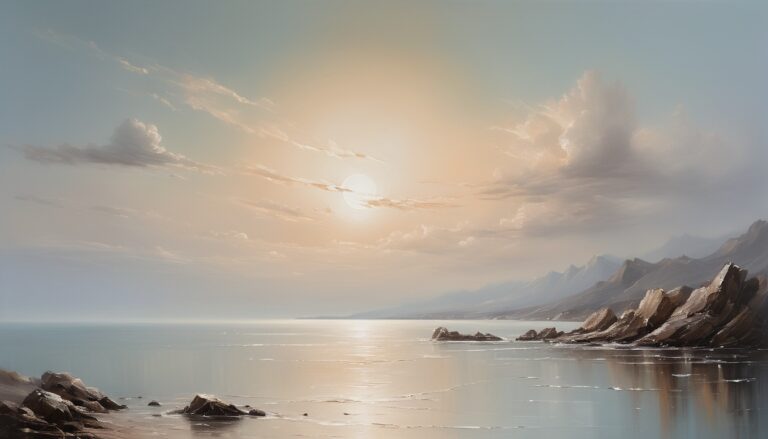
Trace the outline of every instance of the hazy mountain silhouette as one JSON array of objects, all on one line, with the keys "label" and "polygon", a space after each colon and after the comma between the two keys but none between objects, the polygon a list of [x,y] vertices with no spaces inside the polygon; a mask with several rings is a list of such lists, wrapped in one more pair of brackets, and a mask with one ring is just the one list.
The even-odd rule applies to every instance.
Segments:
[{"label": "hazy mountain silhouette", "polygon": [[553,271],[530,282],[507,282],[490,285],[474,291],[463,291],[445,294],[426,300],[391,308],[362,313],[352,316],[356,318],[388,318],[392,317],[403,318],[468,318],[477,317],[482,318],[487,314],[499,309],[511,309],[539,305],[564,298],[610,277],[621,264],[621,259],[606,255],[593,256],[583,267],[572,265],[562,272]]},{"label": "hazy mountain silhouette", "polygon": [[746,233],[736,238],[728,240],[709,256],[697,259],[685,256],[664,259],[656,263],[652,263],[639,259],[626,260],[616,272],[608,280],[598,283],[579,293],[563,299],[553,301],[545,305],[518,309],[510,308],[500,308],[488,313],[482,317],[501,318],[551,319],[581,319],[605,305],[619,311],[637,305],[647,290],[653,288],[662,288],[669,289],[683,285],[697,287],[709,281],[725,263],[732,262],[749,270],[751,274],[768,273],[768,222],[760,220],[752,224]]},{"label": "hazy mountain silhouette", "polygon": [[640,256],[641,259],[651,262],[657,262],[665,258],[674,258],[682,256],[687,256],[693,258],[701,258],[711,254],[719,248],[726,239],[733,235],[728,235],[712,238],[683,234],[683,235],[672,237],[661,246]]}]

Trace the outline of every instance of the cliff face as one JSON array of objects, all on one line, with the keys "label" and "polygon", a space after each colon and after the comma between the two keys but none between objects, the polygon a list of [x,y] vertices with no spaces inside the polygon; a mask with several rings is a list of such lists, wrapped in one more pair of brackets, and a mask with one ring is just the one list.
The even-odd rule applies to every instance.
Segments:
[{"label": "cliff face", "polygon": [[752,224],[746,233],[723,244],[719,249],[709,256],[698,259],[683,257],[662,260],[656,263],[650,263],[639,259],[627,260],[611,278],[572,296],[543,305],[521,309],[504,308],[489,313],[487,317],[502,318],[580,320],[596,310],[605,307],[621,309],[637,306],[644,296],[647,290],[658,288],[670,289],[684,285],[698,287],[707,282],[716,271],[726,263],[732,262],[755,274],[768,274],[768,222],[761,220]]}]

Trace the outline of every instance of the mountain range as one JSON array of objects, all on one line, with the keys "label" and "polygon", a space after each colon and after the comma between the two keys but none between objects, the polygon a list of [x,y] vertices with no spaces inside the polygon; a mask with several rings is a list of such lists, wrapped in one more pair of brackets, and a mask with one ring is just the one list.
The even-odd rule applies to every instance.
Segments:
[{"label": "mountain range", "polygon": [[[685,236],[673,239],[653,254],[659,255],[671,251],[679,251],[682,256],[665,257],[657,262],[651,262],[638,258],[623,260],[605,255],[595,256],[583,266],[571,266],[563,272],[551,272],[530,282],[511,282],[496,284],[474,291],[461,291],[398,307],[359,314],[354,318],[431,318],[440,319],[461,318],[465,319],[478,318],[547,320],[580,320],[599,308],[608,307],[619,310],[637,306],[648,289],[657,288],[669,289],[684,285],[697,287],[709,281],[726,262],[733,262],[754,274],[768,274],[768,222],[760,220],[753,223],[743,235],[727,240],[715,249],[710,239]],[[689,255],[698,255],[707,248],[714,249],[708,255],[696,258]]]}]

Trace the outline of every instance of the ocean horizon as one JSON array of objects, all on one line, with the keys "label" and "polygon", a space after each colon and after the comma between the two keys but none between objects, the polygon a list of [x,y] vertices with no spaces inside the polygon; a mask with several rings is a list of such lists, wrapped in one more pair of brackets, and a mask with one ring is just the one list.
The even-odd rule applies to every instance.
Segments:
[{"label": "ocean horizon", "polygon": [[[280,320],[244,323],[156,324],[0,323],[0,367],[36,377],[48,370],[70,372],[128,406],[128,410],[102,416],[106,421],[131,428],[131,437],[291,437],[503,438],[508,437],[555,438],[632,437],[759,437],[768,432],[768,420],[760,414],[768,402],[768,350],[659,349],[606,346],[573,346],[511,341],[528,328],[541,329],[552,322],[497,321]],[[194,420],[167,412],[185,406],[196,393],[212,394],[238,405],[257,407],[269,413],[266,418],[218,422]],[[429,337],[437,325],[465,332],[491,332],[506,339],[499,342],[432,342]],[[566,331],[579,325],[557,322]],[[147,407],[149,400],[157,400],[162,407]]]}]

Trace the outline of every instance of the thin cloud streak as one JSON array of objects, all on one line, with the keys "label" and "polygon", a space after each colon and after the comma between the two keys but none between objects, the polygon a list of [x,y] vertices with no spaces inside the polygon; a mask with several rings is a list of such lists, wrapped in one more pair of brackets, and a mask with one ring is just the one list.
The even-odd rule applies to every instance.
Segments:
[{"label": "thin cloud streak", "polygon": [[[283,130],[256,126],[243,120],[237,109],[218,101],[218,98],[224,98],[238,104],[259,109],[270,114],[276,112],[276,104],[269,98],[252,99],[210,77],[195,75],[158,64],[140,66],[123,57],[112,54],[102,49],[94,41],[85,41],[76,37],[59,34],[51,30],[35,33],[39,38],[70,50],[74,50],[81,47],[92,52],[100,59],[110,60],[116,63],[124,70],[139,75],[156,77],[182,91],[184,97],[181,102],[192,109],[203,112],[220,121],[248,133],[274,139],[299,149],[319,153],[337,159],[360,159],[384,163],[382,160],[367,154],[339,147],[332,139],[327,146],[310,144],[296,140]],[[176,105],[167,98],[151,93],[151,97],[170,109],[176,111]]]},{"label": "thin cloud streak", "polygon": [[289,222],[299,222],[314,221],[314,218],[305,214],[299,209],[277,203],[267,200],[254,201],[250,200],[241,199],[237,201],[242,205],[261,214]]}]

